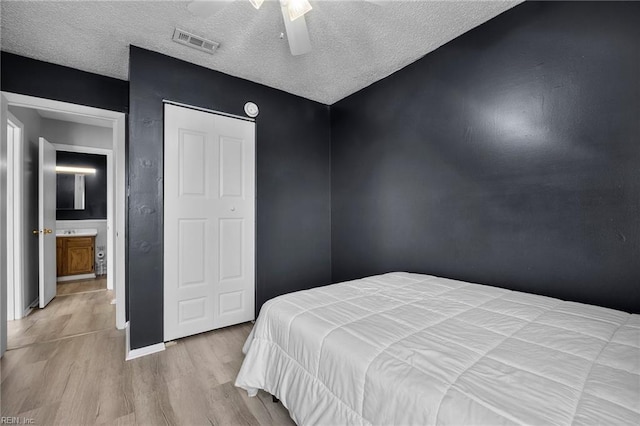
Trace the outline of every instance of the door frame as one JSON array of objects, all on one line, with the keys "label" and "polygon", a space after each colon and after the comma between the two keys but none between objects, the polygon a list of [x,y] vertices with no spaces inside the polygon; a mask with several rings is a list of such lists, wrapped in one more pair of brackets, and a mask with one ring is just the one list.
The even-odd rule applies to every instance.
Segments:
[{"label": "door frame", "polygon": [[[115,166],[113,162],[113,150],[109,149],[53,143],[57,151],[102,155],[106,156],[107,182],[107,229],[113,229],[114,194],[115,178]],[[114,258],[115,254],[113,240],[114,236],[112,232],[107,232],[107,251],[106,255],[107,267],[107,288],[113,291],[115,280],[115,262]]]},{"label": "door frame", "polygon": [[14,253],[23,253],[22,232],[23,225],[22,221],[23,207],[22,193],[23,185],[24,129],[24,125],[7,109],[7,125],[18,131],[18,136],[14,132],[11,138],[7,140],[7,250],[7,320],[19,319],[27,315],[30,309],[23,310],[23,256]]},{"label": "door frame", "polygon": [[[7,92],[1,92],[6,99],[9,106],[13,106],[61,112],[103,119],[111,121],[113,144],[111,156],[112,160],[108,168],[112,177],[107,179],[111,186],[111,192],[108,185],[107,217],[107,238],[108,280],[110,275],[113,281],[111,285],[115,293],[116,315],[116,327],[123,330],[126,324],[125,307],[125,250],[126,230],[125,226],[126,208],[126,166],[125,162],[126,118],[125,113],[118,112],[64,102]],[[6,333],[5,325],[1,333]],[[109,203],[109,193],[111,197],[111,203]]]}]

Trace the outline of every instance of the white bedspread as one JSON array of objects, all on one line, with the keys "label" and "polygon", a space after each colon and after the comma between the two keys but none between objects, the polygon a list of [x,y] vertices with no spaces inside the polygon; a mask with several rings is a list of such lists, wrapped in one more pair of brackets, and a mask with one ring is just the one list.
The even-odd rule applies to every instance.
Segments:
[{"label": "white bedspread", "polygon": [[599,307],[430,276],[405,273],[391,273],[280,296],[266,303],[245,346],[246,356],[235,384],[253,394],[260,388],[278,397],[298,424],[462,425],[541,424],[640,424],[640,316]]}]

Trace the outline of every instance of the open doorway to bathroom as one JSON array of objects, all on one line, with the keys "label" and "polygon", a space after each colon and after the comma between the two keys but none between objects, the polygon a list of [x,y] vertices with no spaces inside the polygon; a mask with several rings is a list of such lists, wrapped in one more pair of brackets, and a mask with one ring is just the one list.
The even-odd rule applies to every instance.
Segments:
[{"label": "open doorway to bathroom", "polygon": [[[107,155],[83,152],[87,147],[76,145],[63,145],[55,144],[56,148],[56,259],[57,295],[64,295],[108,289],[107,280],[107,221],[108,217],[107,202]],[[111,129],[94,126],[82,125],[82,129],[86,131],[86,137],[96,140],[103,136],[106,143],[111,141]],[[57,125],[67,130],[81,127],[77,124],[61,121]],[[85,141],[84,136],[79,143]]]},{"label": "open doorway to bathroom", "polygon": [[[11,162],[7,209],[12,210],[8,217],[14,220],[8,232],[7,308],[7,323],[2,324],[2,334],[6,333],[8,350],[31,345],[125,326],[124,301],[124,212],[125,206],[124,181],[124,114],[87,107],[8,93],[2,93],[7,100],[7,136],[13,150],[7,152],[7,161]],[[42,227],[42,193],[37,193],[44,187],[42,169],[50,167],[42,158],[43,142],[53,150],[53,168],[48,179],[52,181],[55,199],[48,215],[53,215],[53,226]],[[50,238],[53,266],[51,270],[54,298],[42,300],[43,267],[42,238]]]}]

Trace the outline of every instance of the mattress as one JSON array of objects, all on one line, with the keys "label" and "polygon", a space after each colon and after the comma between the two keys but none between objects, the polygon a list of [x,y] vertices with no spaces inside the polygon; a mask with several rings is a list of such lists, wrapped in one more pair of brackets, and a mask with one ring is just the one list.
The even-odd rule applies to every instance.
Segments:
[{"label": "mattress", "polygon": [[244,346],[245,358],[235,384],[253,396],[262,388],[281,400],[297,424],[357,425],[462,424],[640,424],[640,316],[609,309],[431,276],[407,273],[391,273],[289,294],[270,300],[263,306],[255,325]]}]

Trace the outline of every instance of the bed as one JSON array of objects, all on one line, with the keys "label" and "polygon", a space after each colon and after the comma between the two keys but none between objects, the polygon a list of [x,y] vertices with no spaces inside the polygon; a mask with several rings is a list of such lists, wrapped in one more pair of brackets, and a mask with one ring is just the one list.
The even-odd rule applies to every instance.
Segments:
[{"label": "bed", "polygon": [[243,349],[246,355],[235,384],[253,396],[261,388],[280,399],[297,424],[355,425],[464,424],[640,424],[640,316],[610,309],[420,274],[391,273],[293,293],[275,298],[264,305]]}]

